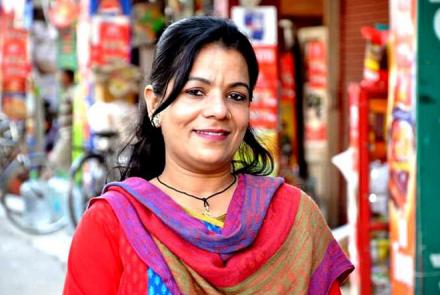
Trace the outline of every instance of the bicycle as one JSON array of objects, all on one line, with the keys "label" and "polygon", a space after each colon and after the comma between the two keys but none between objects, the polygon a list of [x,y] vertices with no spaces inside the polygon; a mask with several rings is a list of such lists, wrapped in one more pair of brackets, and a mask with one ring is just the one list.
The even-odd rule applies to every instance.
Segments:
[{"label": "bicycle", "polygon": [[88,205],[89,201],[92,197],[99,196],[105,184],[110,181],[118,179],[118,172],[113,167],[116,160],[116,151],[113,146],[118,136],[118,132],[109,131],[105,132],[97,132],[92,135],[92,145],[85,148],[85,153],[74,161],[71,167],[69,174],[68,205],[69,217],[73,226],[76,227]]},{"label": "bicycle", "polygon": [[44,172],[52,170],[48,161],[45,153],[33,152],[28,150],[26,143],[25,132],[25,121],[10,121],[5,115],[0,114],[0,152],[1,158],[0,165],[0,202],[5,212],[6,217],[14,226],[23,231],[30,234],[41,235],[50,234],[60,230],[67,226],[68,221],[64,213],[64,207],[62,197],[55,187],[52,186],[51,181],[44,177]]}]

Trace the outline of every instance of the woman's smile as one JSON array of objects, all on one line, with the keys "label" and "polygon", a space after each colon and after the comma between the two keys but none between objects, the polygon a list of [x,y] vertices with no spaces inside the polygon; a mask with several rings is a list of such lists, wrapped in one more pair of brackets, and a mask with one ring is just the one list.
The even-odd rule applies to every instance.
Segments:
[{"label": "woman's smile", "polygon": [[214,129],[210,128],[212,129],[195,129],[194,132],[199,136],[204,139],[216,141],[221,141],[225,140],[230,133],[229,131],[222,129]]}]

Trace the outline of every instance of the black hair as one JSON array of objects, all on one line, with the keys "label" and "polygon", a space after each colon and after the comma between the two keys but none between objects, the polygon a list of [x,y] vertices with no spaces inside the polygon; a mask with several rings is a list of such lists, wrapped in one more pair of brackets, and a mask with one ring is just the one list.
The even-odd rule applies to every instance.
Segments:
[{"label": "black hair", "polygon": [[69,81],[69,83],[74,83],[75,79],[75,72],[73,70],[69,69],[62,69],[61,71]]},{"label": "black hair", "polygon": [[[235,49],[245,58],[248,68],[250,87],[250,97],[257,81],[258,73],[258,63],[253,48],[249,41],[230,20],[207,16],[197,16],[178,21],[170,25],[163,33],[158,41],[152,66],[150,81],[154,92],[158,97],[162,97],[160,104],[154,111],[151,117],[155,116],[167,107],[178,97],[187,81],[193,64],[200,50],[208,44],[216,43],[228,49]],[[134,176],[141,177],[148,180],[161,174],[165,165],[165,143],[160,128],[156,128],[151,123],[146,104],[141,99],[140,106],[141,115],[136,131],[133,137],[133,142],[125,146],[121,153],[127,150],[131,153],[127,165],[121,168],[121,179]],[[234,174],[247,173],[257,175],[269,175],[273,170],[273,159],[269,152],[258,142],[252,129],[248,127],[245,133],[244,139],[238,151],[239,156],[232,162]],[[172,82],[172,88],[167,97],[164,97],[168,86]]]}]

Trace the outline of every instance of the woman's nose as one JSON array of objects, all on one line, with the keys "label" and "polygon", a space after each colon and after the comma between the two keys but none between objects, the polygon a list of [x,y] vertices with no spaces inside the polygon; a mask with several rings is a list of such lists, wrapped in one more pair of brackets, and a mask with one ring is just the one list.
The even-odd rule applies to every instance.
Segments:
[{"label": "woman's nose", "polygon": [[229,108],[225,99],[221,94],[216,93],[209,96],[209,97],[205,102],[204,111],[204,115],[207,117],[214,117],[220,120],[223,119],[227,118],[229,113]]}]

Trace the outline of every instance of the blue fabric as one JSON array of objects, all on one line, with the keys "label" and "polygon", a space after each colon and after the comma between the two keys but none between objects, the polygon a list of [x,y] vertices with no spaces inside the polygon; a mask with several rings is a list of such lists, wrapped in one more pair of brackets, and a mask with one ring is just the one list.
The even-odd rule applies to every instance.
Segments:
[{"label": "blue fabric", "polygon": [[213,232],[218,233],[220,234],[221,232],[221,228],[206,221],[203,221],[203,222],[207,227],[207,229]]},{"label": "blue fabric", "polygon": [[147,294],[150,295],[171,295],[171,293],[164,283],[163,282],[159,275],[157,275],[150,267],[147,272],[148,274],[148,287]]},{"label": "blue fabric", "polygon": [[[148,268],[147,272],[148,276],[148,287],[147,294],[150,295],[171,295],[171,293],[167,287],[163,282],[159,275],[154,272],[151,268]],[[221,232],[221,228],[208,222],[204,221],[203,222],[209,230],[215,232],[215,233],[219,233]]]}]

